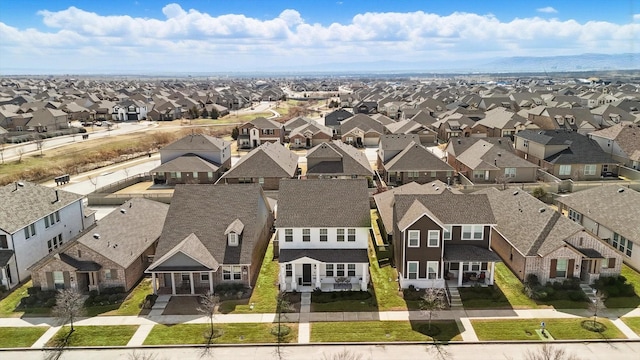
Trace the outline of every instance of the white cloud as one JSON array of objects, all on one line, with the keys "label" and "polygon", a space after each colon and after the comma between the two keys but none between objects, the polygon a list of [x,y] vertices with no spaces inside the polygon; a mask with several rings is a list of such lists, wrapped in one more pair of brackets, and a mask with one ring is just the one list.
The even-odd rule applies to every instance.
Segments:
[{"label": "white cloud", "polygon": [[545,7],[536,9],[536,11],[543,13],[558,13],[558,11],[554,8],[550,6]]},{"label": "white cloud", "polygon": [[640,14],[633,14],[633,20],[636,21],[640,21]]},{"label": "white cloud", "polygon": [[7,54],[0,69],[16,66],[42,66],[33,55],[46,56],[51,66],[71,66],[75,64],[119,69],[138,66],[147,71],[177,70],[176,65],[185,71],[247,71],[273,66],[292,68],[300,64],[317,65],[332,63],[371,62],[386,60],[407,62],[416,61],[453,65],[457,61],[476,61],[499,56],[537,56],[577,54],[589,52],[612,53],[632,52],[634,43],[640,36],[640,23],[618,24],[601,21],[582,23],[572,20],[545,19],[536,17],[500,21],[496,16],[467,13],[455,13],[444,16],[420,11],[414,12],[364,13],[356,15],[348,22],[325,25],[306,22],[298,10],[286,9],[273,19],[260,19],[234,14],[215,16],[193,9],[186,10],[174,2],[163,7],[164,19],[132,17],[127,15],[102,15],[73,7],[60,11],[39,11],[47,30],[21,29],[0,23],[0,52]]}]

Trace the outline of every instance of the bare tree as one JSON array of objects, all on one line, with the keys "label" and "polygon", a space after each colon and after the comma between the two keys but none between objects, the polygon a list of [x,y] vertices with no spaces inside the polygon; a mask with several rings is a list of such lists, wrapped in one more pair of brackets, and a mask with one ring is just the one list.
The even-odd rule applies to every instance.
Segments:
[{"label": "bare tree", "polygon": [[130,360],[161,360],[162,358],[158,359],[158,357],[156,353],[137,352],[135,349],[132,353],[128,354],[127,358]]},{"label": "bare tree", "polygon": [[127,180],[129,177],[130,171],[131,169],[127,167],[126,167],[124,168],[123,169],[124,172]]},{"label": "bare tree", "polygon": [[56,304],[52,309],[52,314],[62,322],[62,324],[69,322],[70,326],[70,334],[74,332],[74,319],[75,319],[83,315],[84,311],[84,298],[79,292],[73,289],[64,289],[59,291],[56,297]]},{"label": "bare tree", "polygon": [[283,319],[285,322],[287,318],[286,313],[292,309],[291,304],[288,299],[286,292],[280,291],[276,297],[276,326],[272,329],[272,333],[276,336],[277,340],[275,351],[276,358],[280,360],[284,358],[284,353],[281,347],[281,344],[285,336],[290,332],[290,328],[283,324]]},{"label": "bare tree", "polygon": [[44,155],[43,154],[44,139],[43,137],[39,135],[35,135],[34,138],[34,142],[36,145],[37,150],[41,151],[40,152],[40,156]]},{"label": "bare tree", "polygon": [[214,337],[216,337],[216,333],[213,321],[215,317],[215,312],[220,303],[220,297],[212,293],[208,292],[200,296],[200,305],[197,309],[197,311],[207,316],[209,320],[210,327],[208,331],[205,335],[207,339],[207,345],[210,345]]},{"label": "bare tree", "polygon": [[579,360],[576,356],[572,354],[568,354],[564,349],[560,348],[556,348],[548,344],[544,344],[536,351],[532,351],[530,350],[525,353],[525,360]]},{"label": "bare tree", "polygon": [[502,189],[503,190],[505,190],[507,188],[507,184],[509,184],[512,180],[513,178],[504,174],[501,175],[496,177],[495,182],[496,180],[496,184],[500,184]]},{"label": "bare tree", "polygon": [[444,289],[440,288],[425,288],[425,293],[421,296],[419,304],[419,308],[421,312],[429,316],[428,325],[428,329],[431,330],[431,322],[433,317],[437,317],[437,311],[442,310],[446,307],[445,293]]},{"label": "bare tree", "polygon": [[594,332],[597,328],[597,322],[598,310],[604,309],[605,308],[604,301],[606,300],[605,296],[602,292],[594,290],[594,299],[591,301],[590,305],[590,309],[594,311],[593,320],[593,326]]},{"label": "bare tree", "polygon": [[0,138],[0,160],[1,160],[0,164],[4,164],[4,158],[3,154],[5,149],[5,142],[3,138]]},{"label": "bare tree", "polygon": [[97,176],[88,176],[88,179],[90,182],[94,187],[94,192],[97,191],[97,186],[98,180]]},{"label": "bare tree", "polygon": [[16,149],[16,152],[18,156],[18,162],[20,163],[25,152],[24,148],[21,146]]},{"label": "bare tree", "polygon": [[360,354],[356,354],[351,351],[350,351],[345,348],[341,351],[337,353],[331,354],[329,354],[323,353],[321,360],[362,360],[362,356]]}]

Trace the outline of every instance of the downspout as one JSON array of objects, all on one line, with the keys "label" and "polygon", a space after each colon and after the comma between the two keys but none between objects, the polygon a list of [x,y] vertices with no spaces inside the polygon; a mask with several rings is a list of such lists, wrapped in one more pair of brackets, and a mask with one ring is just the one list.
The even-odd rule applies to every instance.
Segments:
[{"label": "downspout", "polygon": [[18,258],[16,255],[16,250],[13,237],[13,234],[11,234],[11,245],[14,252],[14,258],[16,266],[16,272],[17,280],[18,284],[20,282],[19,267],[18,262]]}]

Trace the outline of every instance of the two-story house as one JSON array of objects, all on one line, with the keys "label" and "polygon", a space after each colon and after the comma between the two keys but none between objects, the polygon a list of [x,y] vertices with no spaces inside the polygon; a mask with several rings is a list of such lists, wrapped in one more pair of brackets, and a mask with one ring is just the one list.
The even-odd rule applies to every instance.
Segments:
[{"label": "two-story house", "polygon": [[401,288],[407,288],[412,285],[418,288],[444,288],[447,280],[449,286],[458,287],[479,284],[493,285],[494,281],[494,265],[500,259],[491,249],[491,233],[496,223],[486,195],[455,194],[448,190],[436,195],[395,194],[393,201],[393,218],[394,234],[392,243],[394,256],[394,263],[397,269]]},{"label": "two-story house", "polygon": [[29,267],[77,235],[86,227],[81,195],[47,187],[28,182],[15,182],[0,188],[0,243],[0,251],[4,254],[0,258],[0,284],[10,289],[30,276]]},{"label": "two-story house", "polygon": [[370,216],[367,183],[365,179],[321,179],[317,180],[281,180],[276,225],[280,268],[279,285],[281,291],[304,291],[309,292],[317,288],[323,291],[358,290],[367,291],[369,281],[369,263],[367,250],[369,242]]},{"label": "two-story house", "polygon": [[590,139],[596,141],[603,151],[611,155],[614,161],[628,167],[635,169],[640,169],[640,125],[636,124],[627,123],[625,124],[617,124],[608,128],[592,132],[588,135]]},{"label": "two-story house", "polygon": [[374,174],[370,164],[365,154],[361,151],[338,140],[323,143],[309,150],[306,157],[307,161],[307,170],[305,175],[308,179],[315,178],[367,178],[372,179]]},{"label": "two-story house", "polygon": [[208,135],[200,134],[190,134],[160,149],[161,165],[150,171],[154,178],[154,183],[163,183],[169,185],[173,185],[181,183],[215,183],[222,174],[231,167],[231,143]]},{"label": "two-story house", "polygon": [[237,140],[238,149],[253,149],[266,142],[276,142],[282,144],[284,141],[285,130],[283,124],[277,122],[273,120],[262,117],[258,117],[238,127],[239,132]]}]

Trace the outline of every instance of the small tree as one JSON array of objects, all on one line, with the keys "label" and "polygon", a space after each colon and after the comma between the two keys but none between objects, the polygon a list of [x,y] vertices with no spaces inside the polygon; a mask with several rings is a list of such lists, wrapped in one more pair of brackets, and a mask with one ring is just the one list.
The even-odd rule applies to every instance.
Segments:
[{"label": "small tree", "polygon": [[231,136],[233,140],[237,140],[239,135],[239,129],[237,126],[232,129]]},{"label": "small tree", "polygon": [[503,174],[501,175],[496,177],[495,181],[497,182],[495,183],[502,185],[502,190],[504,190],[507,188],[507,184],[511,182],[512,181],[512,177],[505,175],[507,174]]},{"label": "small tree", "polygon": [[220,303],[220,298],[216,295],[209,292],[200,296],[200,305],[197,309],[197,311],[207,316],[209,320],[210,327],[208,332],[206,334],[207,341],[207,345],[210,345],[216,333],[214,327],[213,320],[215,316],[215,312]]},{"label": "small tree", "polygon": [[4,164],[4,158],[3,154],[5,149],[5,140],[2,138],[0,138],[0,164]]},{"label": "small tree", "polygon": [[22,162],[22,158],[24,154],[25,151],[23,147],[21,146],[17,148],[16,152],[18,156],[18,163],[20,163]]},{"label": "small tree", "polygon": [[56,297],[56,304],[52,309],[52,314],[64,324],[69,322],[70,326],[70,334],[74,332],[74,319],[80,317],[84,312],[84,298],[79,292],[73,289],[64,289],[59,291]]},{"label": "small tree", "polygon": [[209,114],[212,119],[218,119],[220,115],[220,114],[216,107],[214,105],[211,110],[210,114]]},{"label": "small tree", "polygon": [[209,117],[209,113],[207,109],[205,108],[207,107],[203,108],[201,115],[203,118],[207,118]]},{"label": "small tree", "polygon": [[428,329],[431,330],[431,322],[433,317],[437,315],[436,311],[443,310],[446,306],[445,293],[444,289],[440,288],[425,288],[425,293],[421,296],[419,304],[420,311],[428,315],[429,317],[428,325]]},{"label": "small tree", "polygon": [[538,351],[530,351],[530,350],[525,353],[525,360],[578,360],[578,358],[574,355],[566,353],[564,349],[560,348],[555,348],[547,344],[543,344]]},{"label": "small tree", "polygon": [[89,176],[88,179],[90,182],[94,187],[94,192],[97,191],[98,178],[95,176]]},{"label": "small tree", "polygon": [[282,323],[284,319],[286,322],[286,314],[291,308],[291,304],[288,299],[286,292],[280,291],[276,297],[276,326],[272,330],[273,335],[277,336],[277,341],[275,350],[275,354],[278,359],[282,359],[284,355],[280,346],[286,335],[290,332],[290,328]]},{"label": "small tree", "polygon": [[605,295],[601,292],[594,289],[594,299],[591,301],[590,306],[594,313],[593,317],[593,329],[594,331],[598,329],[597,321],[598,311],[599,309],[603,309],[604,307]]},{"label": "small tree", "polygon": [[544,198],[547,194],[543,187],[536,187],[532,192],[532,196],[533,196],[540,200]]}]

